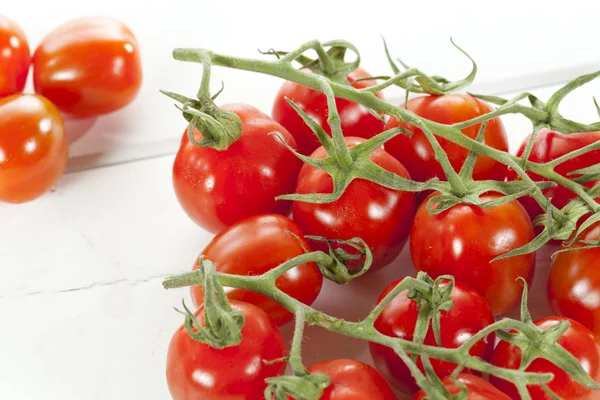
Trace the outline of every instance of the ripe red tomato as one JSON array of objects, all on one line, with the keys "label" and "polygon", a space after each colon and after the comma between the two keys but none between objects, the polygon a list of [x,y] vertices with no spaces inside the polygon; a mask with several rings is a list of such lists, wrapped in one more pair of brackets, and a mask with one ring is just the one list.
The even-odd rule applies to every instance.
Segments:
[{"label": "ripe red tomato", "polygon": [[[558,314],[563,315],[576,321],[593,331],[595,335],[600,336],[600,248],[591,248],[562,252],[556,255],[552,262],[548,282],[548,298],[553,311]],[[596,224],[580,238],[584,240],[597,240],[600,233],[600,225]],[[572,247],[581,247],[581,244],[576,244]]]},{"label": "ripe red tomato", "polygon": [[[168,349],[166,374],[168,386],[173,400],[213,400],[232,399],[263,400],[266,386],[265,379],[283,374],[286,366],[285,361],[266,365],[263,360],[270,361],[285,357],[286,353],[284,340],[276,325],[265,312],[253,305],[237,301],[231,301],[232,309],[240,312],[244,315],[245,321],[242,331],[243,339],[239,345],[222,349],[216,349],[208,345],[194,341],[183,326],[178,329],[172,338]],[[197,319],[204,325],[204,313],[202,308],[196,312]]]},{"label": "ripe red tomato", "polygon": [[376,369],[369,365],[359,361],[348,359],[336,359],[317,363],[310,366],[307,369],[309,373],[320,373],[328,375],[331,380],[331,384],[325,390],[320,400],[357,400],[361,399],[378,400],[396,400],[396,397],[390,385]]},{"label": "ripe red tomato", "polygon": [[[494,317],[483,297],[474,290],[462,283],[456,282],[450,296],[453,302],[450,311],[441,311],[440,322],[441,346],[448,348],[456,348],[481,330],[494,322]],[[384,335],[401,338],[412,341],[419,313],[419,304],[408,297],[408,289],[395,297],[386,307],[375,323],[375,328]],[[369,343],[370,351],[376,366],[396,388],[407,394],[414,394],[419,388],[406,365],[393,349],[376,343]],[[488,360],[491,356],[494,344],[494,334],[490,334],[487,339],[479,342],[471,348],[470,354]],[[430,359],[434,369],[439,377],[450,375],[457,366],[448,362]],[[433,346],[437,345],[431,325],[427,333],[424,343]],[[378,304],[401,281],[397,280],[387,287],[378,299]],[[418,364],[423,371],[422,365],[419,358]],[[442,285],[447,285],[447,280]]]},{"label": "ripe red tomato", "polygon": [[[389,141],[384,145],[385,149],[405,166],[415,181],[424,181],[436,177],[445,180],[445,175],[439,163],[435,158],[433,150],[426,136],[420,129],[406,124],[394,118],[390,118],[386,125],[384,130],[399,127],[411,130],[414,135],[399,135]],[[417,115],[435,122],[446,124],[460,123],[493,111],[487,103],[467,94],[448,94],[440,96],[423,96],[409,100],[406,107]],[[490,179],[503,181],[507,174],[507,167],[500,163],[487,157],[479,156],[474,169],[473,176],[474,180],[486,180]],[[504,127],[499,118],[488,121],[484,134],[484,144],[503,151],[508,151],[508,142]],[[440,144],[445,151],[454,169],[458,172],[461,168],[468,154],[468,149],[443,138],[437,137]],[[479,132],[480,123],[462,130],[463,134],[474,139]]]},{"label": "ripe red tomato", "polygon": [[[290,202],[274,200],[276,196],[294,192],[295,184],[302,162],[281,143],[280,139],[268,133],[278,132],[291,147],[296,147],[295,141],[286,129],[252,106],[240,104],[222,106],[222,109],[234,112],[242,119],[242,136],[227,149],[223,151],[197,146],[190,142],[186,131],[183,136],[173,167],[173,180],[175,192],[181,205],[191,219],[206,230],[216,233],[240,220],[251,216],[268,212],[287,214],[290,209]],[[195,131],[196,140],[201,140],[201,132]]]},{"label": "ripe red tomato", "polygon": [[[533,162],[544,163],[551,161],[571,152],[596,142],[600,139],[600,132],[588,132],[564,134],[546,129],[541,129],[536,136],[532,151],[528,160]],[[567,173],[595,165],[600,157],[600,150],[594,150],[562,163],[555,168],[556,172],[563,176],[573,178]],[[552,204],[561,209],[571,200],[579,196],[563,186],[559,185],[543,190],[544,195],[551,200]],[[544,211],[532,197],[526,196],[519,199],[533,220]],[[517,155],[522,156],[531,137],[530,135],[522,144]],[[537,181],[543,181],[548,179],[532,173],[528,173],[531,178]],[[519,179],[517,175],[511,168],[508,175],[509,180]],[[591,187],[600,181],[595,181],[585,184]]]},{"label": "ripe red tomato", "polygon": [[[596,382],[600,384],[600,342],[587,328],[575,321],[569,320],[572,326],[559,338],[558,343],[576,358],[582,366]],[[526,368],[526,372],[543,373],[554,373],[554,378],[547,386],[562,399],[577,400],[589,400],[598,399],[600,394],[596,391],[584,387],[569,377],[567,373],[547,360],[537,358]],[[492,363],[497,366],[513,369],[519,369],[521,361],[521,350],[515,345],[502,341],[497,344],[492,357]],[[520,399],[516,387],[510,382],[492,376],[489,381],[499,389],[513,399]],[[535,325],[545,330],[557,324],[563,320],[568,320],[567,318],[553,316],[536,321]],[[532,400],[552,400],[539,385],[528,387]]]},{"label": "ripe red tomato", "polygon": [[0,201],[12,203],[20,203],[28,201],[40,196],[51,188],[63,174],[68,159],[68,145],[64,130],[63,121],[58,110],[49,100],[37,95],[25,95],[20,94],[0,99]]},{"label": "ripe red tomato", "polygon": [[134,100],[142,83],[142,71],[140,55],[137,41],[130,29],[117,20],[101,17],[82,17],[65,23],[50,33],[37,48],[33,58],[34,76],[34,84],[36,92],[48,98],[63,112],[75,118],[87,118],[109,113],[122,108]]},{"label": "ripe red tomato", "polygon": [[[389,189],[372,182],[356,178],[347,188],[342,196],[336,201],[325,204],[315,204],[298,201],[293,202],[293,217],[305,234],[325,237],[329,239],[351,239],[357,237],[362,238],[372,250],[373,254],[372,270],[390,264],[399,254],[407,240],[415,211],[416,202],[414,193]],[[331,193],[333,189],[332,177],[321,170],[305,164],[300,172],[296,189],[296,193]],[[371,160],[381,167],[402,177],[410,179],[408,172],[398,161],[381,149],[377,149],[371,156]],[[365,141],[365,139],[351,137],[345,139],[347,146],[351,147]],[[317,158],[326,158],[326,152],[322,146],[310,156]],[[315,244],[315,248],[326,250],[322,244]]]},{"label": "ripe red tomato", "polygon": [[[231,226],[217,235],[201,253],[206,259],[216,263],[217,272],[241,275],[260,275],[297,256],[305,253],[303,247],[310,251],[308,243],[302,238],[303,234],[299,227],[287,217],[275,214],[266,214],[248,218]],[[276,282],[279,289],[296,299],[308,305],[313,303],[321,290],[323,277],[315,263],[305,263],[281,275]],[[266,311],[279,326],[293,320],[293,315],[279,304],[259,294],[246,290],[230,288],[225,290],[230,300],[239,300],[253,304]],[[196,307],[204,302],[202,286],[195,286],[190,289]],[[198,259],[193,268],[198,269]],[[298,235],[299,239],[288,233]]]},{"label": "ripe red tomato", "polygon": [[[321,146],[314,132],[309,128],[298,114],[286,101],[286,97],[295,102],[299,108],[312,118],[331,136],[331,130],[327,122],[328,116],[327,98],[325,94],[306,87],[294,82],[286,81],[281,88],[275,99],[272,114],[274,119],[286,128],[295,137],[300,153],[308,155]],[[369,113],[368,109],[361,105],[341,98],[336,98],[336,105],[341,121],[342,130],[345,136],[370,138],[383,131],[384,124],[377,118]],[[347,76],[348,81],[357,89],[367,88],[375,85],[376,81],[372,80],[355,82],[356,80],[371,77],[365,70],[358,68]],[[377,93],[378,98],[382,98],[382,93]]]},{"label": "ripe red tomato", "polygon": [[[468,392],[467,400],[510,400],[510,398],[501,392],[488,382],[480,377],[465,373],[460,373],[456,380],[464,384]],[[442,380],[445,387],[452,396],[460,393],[462,389],[448,376]],[[427,396],[425,392],[421,391],[413,400],[424,400]]]},{"label": "ripe red tomato", "polygon": [[14,22],[5,16],[0,15],[0,98],[22,92],[25,85],[31,62],[31,58],[29,46],[25,35],[21,28]]},{"label": "ripe red tomato", "polygon": [[[434,278],[446,274],[452,275],[459,281],[466,283],[483,295],[495,315],[505,313],[519,303],[522,291],[522,284],[516,279],[523,276],[530,285],[533,278],[536,257],[534,253],[504,259],[490,263],[492,259],[509,251],[520,247],[531,241],[534,237],[532,225],[523,207],[515,201],[491,208],[482,208],[473,205],[459,204],[437,215],[429,215],[425,200],[417,211],[410,237],[411,257],[416,270],[426,272]],[[498,195],[490,194],[481,197],[485,201],[494,200]]]}]

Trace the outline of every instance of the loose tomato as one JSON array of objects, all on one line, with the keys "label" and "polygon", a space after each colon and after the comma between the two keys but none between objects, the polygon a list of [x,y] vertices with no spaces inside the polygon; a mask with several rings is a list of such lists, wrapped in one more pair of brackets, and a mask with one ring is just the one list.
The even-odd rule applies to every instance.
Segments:
[{"label": "loose tomato", "polygon": [[[584,245],[577,244],[573,245],[574,250],[558,253],[552,261],[548,282],[548,298],[551,306],[555,313],[563,315],[576,321],[593,331],[595,335],[600,336],[600,248],[575,249]],[[600,225],[596,225],[581,237],[582,240],[597,241],[600,233]]]},{"label": "loose tomato", "polygon": [[[206,259],[216,263],[216,270],[219,272],[240,275],[260,275],[296,256],[304,254],[304,248],[310,251],[307,242],[302,238],[303,234],[299,227],[287,217],[275,214],[267,214],[248,218],[231,226],[217,235],[201,253]],[[280,276],[276,281],[277,287],[292,297],[308,305],[312,304],[321,290],[323,278],[317,266],[313,263],[304,263]],[[279,304],[259,294],[250,291],[238,289],[227,289],[227,298],[247,302],[258,306],[269,314],[279,326],[293,320],[293,315]],[[204,303],[202,286],[193,286],[190,291],[196,307]],[[199,267],[197,259],[194,269]]]},{"label": "loose tomato", "polygon": [[58,110],[49,100],[37,95],[23,95],[19,94],[0,99],[0,201],[18,203],[29,201],[40,196],[51,188],[63,174],[68,156],[68,145],[65,135],[63,121]]},{"label": "loose tomato", "polygon": [[[569,320],[571,324],[570,328],[558,339],[558,343],[576,358],[581,365],[597,383],[600,383],[600,343],[587,328],[575,321]],[[526,368],[526,372],[541,373],[554,373],[554,378],[547,386],[562,399],[577,400],[591,400],[599,398],[600,393],[591,389],[586,388],[575,381],[564,371],[545,359],[537,358]],[[502,341],[497,344],[492,357],[492,363],[496,366],[513,369],[519,369],[521,361],[521,351],[518,346]],[[492,376],[490,382],[513,399],[520,399],[517,389],[512,383]],[[544,330],[549,328],[568,318],[552,316],[536,321],[535,325]],[[552,400],[539,385],[527,387],[532,400]]]},{"label": "loose tomato", "polygon": [[28,74],[31,62],[31,58],[29,46],[25,35],[21,28],[14,22],[5,16],[0,15],[0,98],[22,92],[24,88]]},{"label": "loose tomato", "polygon": [[[420,129],[406,124],[394,118],[390,118],[386,125],[385,130],[399,127],[411,130],[414,135],[399,135],[387,142],[384,146],[386,150],[404,165],[415,180],[422,181],[435,177],[445,180],[445,175],[439,163],[435,158],[433,150],[426,136]],[[443,124],[451,124],[463,122],[493,111],[487,103],[467,94],[450,94],[439,96],[423,96],[409,100],[407,104],[402,106],[422,117]],[[473,176],[474,180],[504,180],[507,174],[507,167],[496,161],[484,156],[479,156],[474,169]],[[484,134],[484,144],[503,151],[508,151],[508,142],[504,127],[499,118],[488,121]],[[440,144],[448,156],[451,164],[456,171],[460,170],[468,154],[468,149],[443,138],[437,137]],[[474,139],[479,132],[480,123],[462,130],[463,134]]]},{"label": "loose tomato", "polygon": [[[440,326],[441,346],[448,348],[457,348],[471,337],[481,330],[494,322],[494,317],[483,297],[474,290],[460,282],[456,282],[450,296],[453,305],[448,312],[441,310],[440,319]],[[419,313],[419,304],[408,297],[408,289],[395,297],[386,307],[375,323],[375,328],[385,335],[412,341]],[[419,389],[409,369],[393,349],[376,343],[369,343],[370,351],[376,366],[396,388],[407,394],[415,394]],[[487,339],[476,343],[471,349],[470,354],[484,359],[489,359],[493,350],[495,334],[490,334]],[[450,375],[457,366],[448,362],[430,359],[434,369],[439,377]],[[431,325],[423,342],[427,345],[437,345]],[[399,280],[389,285],[378,299],[378,303],[401,281]],[[419,358],[418,364],[423,371],[422,365]],[[446,285],[448,281],[443,281],[442,286]]]},{"label": "loose tomato", "polygon": [[[290,209],[290,202],[274,200],[276,196],[294,192],[295,184],[302,162],[274,135],[268,135],[272,132],[276,132],[291,146],[295,148],[296,144],[293,138],[286,129],[252,106],[241,104],[225,105],[221,108],[237,113],[242,122],[242,136],[227,149],[223,151],[197,146],[190,142],[186,131],[183,136],[173,167],[173,181],[176,194],[180,204],[193,221],[205,229],[215,233],[236,222],[251,216],[268,212],[287,214]],[[195,131],[196,140],[201,140],[201,132]]]},{"label": "loose tomato", "polygon": [[[596,142],[600,139],[600,132],[589,132],[564,134],[546,129],[541,129],[536,136],[531,153],[527,160],[538,163],[545,163],[551,161],[571,152]],[[563,162],[555,167],[555,171],[565,177],[573,178],[575,176],[567,176],[570,172],[597,164],[600,154],[600,150],[594,150]],[[551,200],[552,204],[561,209],[571,200],[579,196],[563,186],[557,185],[543,191],[544,195]],[[533,220],[544,211],[532,197],[526,196],[519,199]],[[532,136],[524,140],[517,154],[521,158]],[[536,174],[528,173],[531,178],[537,181],[543,181],[548,180]],[[517,175],[511,168],[508,175],[509,180],[519,179]],[[595,181],[585,184],[591,187],[600,181]]]},{"label": "loose tomato", "polygon": [[[416,208],[416,201],[413,193],[389,189],[372,182],[356,178],[346,189],[342,196],[336,201],[325,204],[316,204],[299,201],[293,203],[293,217],[305,234],[325,237],[329,239],[351,239],[357,237],[362,238],[373,251],[373,261],[372,270],[390,264],[398,255],[406,243]],[[331,193],[333,189],[332,177],[321,170],[306,164],[300,172],[296,192],[301,194],[312,193]],[[408,172],[400,163],[381,148],[371,154],[371,160],[381,167],[402,177],[410,179]],[[351,137],[345,139],[347,146],[351,147],[365,141],[365,139]],[[326,152],[322,146],[310,156],[317,158],[326,158]],[[316,248],[323,249],[322,244],[314,244]]]},{"label": "loose tomato", "polygon": [[[315,134],[305,123],[295,110],[287,103],[286,98],[291,99],[308,115],[312,118],[331,136],[331,130],[327,122],[328,114],[327,97],[322,93],[311,89],[294,82],[286,81],[276,96],[272,113],[273,118],[286,128],[295,138],[300,152],[306,155],[310,154],[321,145]],[[369,112],[367,108],[359,104],[340,98],[336,98],[336,104],[341,122],[342,130],[345,136],[369,138],[383,131],[384,123]],[[367,88],[375,85],[376,81],[372,80],[355,82],[356,80],[371,77],[365,70],[358,68],[347,76],[348,81],[357,89]],[[376,93],[378,97],[382,98],[382,93]]]},{"label": "loose tomato", "polygon": [[369,365],[356,360],[346,359],[336,359],[317,363],[310,366],[307,369],[309,373],[320,373],[328,375],[331,380],[331,384],[325,390],[320,400],[360,400],[364,399],[375,400],[396,400],[396,397],[390,385],[376,369]]},{"label": "loose tomato", "polygon": [[[285,362],[266,364],[264,360],[270,361],[282,358],[286,355],[285,344],[283,337],[275,324],[264,311],[253,305],[232,300],[231,307],[244,315],[245,321],[242,331],[243,338],[239,345],[222,349],[216,349],[206,344],[194,341],[183,326],[178,329],[172,338],[168,349],[166,374],[168,386],[173,400],[216,400],[231,399],[260,400],[264,399],[265,379],[283,374],[286,366]],[[204,325],[204,313],[202,308],[196,312],[197,319]]]},{"label": "loose tomato", "polygon": [[[514,201],[492,208],[486,208],[465,204],[459,204],[437,215],[430,215],[425,200],[417,211],[410,237],[411,257],[416,270],[426,272],[434,278],[445,274],[449,274],[472,287],[483,295],[495,315],[505,313],[519,303],[522,291],[522,285],[516,278],[521,277],[532,283],[536,257],[534,253],[503,259],[490,263],[494,258],[526,244],[534,238],[532,225],[524,209],[518,202]],[[495,199],[498,195],[490,194],[482,197],[485,202]]]},{"label": "loose tomato", "polygon": [[140,55],[137,41],[130,29],[117,20],[97,17],[84,17],[67,22],[49,34],[38,47],[33,57],[34,77],[34,84],[36,92],[48,98],[63,112],[75,118],[87,118],[109,113],[122,108],[134,100],[140,88],[142,80],[142,71]]},{"label": "loose tomato", "polygon": [[[466,387],[468,394],[465,400],[510,400],[510,398],[501,392],[488,382],[480,377],[466,373],[462,373],[458,375],[455,383],[449,376],[444,378],[442,381],[445,387],[452,396],[460,393],[462,389],[456,382],[460,382]],[[427,397],[426,392],[422,391],[412,400],[425,400]]]}]

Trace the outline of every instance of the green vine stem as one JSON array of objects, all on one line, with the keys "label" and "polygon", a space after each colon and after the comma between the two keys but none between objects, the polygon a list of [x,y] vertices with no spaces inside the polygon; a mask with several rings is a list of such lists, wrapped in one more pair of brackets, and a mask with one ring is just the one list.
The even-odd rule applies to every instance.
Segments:
[{"label": "green vine stem", "polygon": [[[296,266],[306,262],[323,262],[327,256],[324,252],[317,251],[297,256],[260,276],[244,276],[219,273],[213,269],[207,271],[220,285],[254,291],[276,301],[288,310],[301,318],[297,326],[298,335],[302,334],[299,324],[315,325],[342,335],[383,345],[394,349],[405,361],[410,368],[413,363],[409,354],[424,356],[454,363],[461,367],[492,375],[514,383],[518,386],[545,384],[552,380],[553,374],[540,374],[497,367],[477,357],[472,357],[469,353],[472,346],[493,332],[511,341],[509,334],[502,335],[501,331],[517,331],[530,342],[514,339],[515,345],[524,346],[543,338],[546,344],[537,356],[555,360],[571,376],[584,386],[596,389],[599,388],[570,354],[554,341],[559,337],[549,335],[532,325],[530,320],[519,321],[507,318],[494,323],[474,335],[457,348],[453,349],[427,345],[385,335],[376,330],[374,326],[375,321],[388,304],[400,293],[405,290],[414,290],[425,292],[431,290],[431,283],[420,279],[406,277],[382,299],[369,315],[359,322],[351,322],[328,315],[302,303],[278,289],[275,283],[277,277]],[[197,270],[164,279],[163,286],[167,289],[203,284],[205,278]],[[418,368],[414,367],[410,370],[424,389],[431,391],[430,396],[435,396],[435,385],[427,383]],[[303,375],[305,370],[296,354],[293,359],[293,368],[297,374]],[[536,346],[528,346],[528,354],[535,355]],[[296,339],[295,351],[299,351],[301,338]],[[523,305],[527,299],[527,292],[524,291]]]}]

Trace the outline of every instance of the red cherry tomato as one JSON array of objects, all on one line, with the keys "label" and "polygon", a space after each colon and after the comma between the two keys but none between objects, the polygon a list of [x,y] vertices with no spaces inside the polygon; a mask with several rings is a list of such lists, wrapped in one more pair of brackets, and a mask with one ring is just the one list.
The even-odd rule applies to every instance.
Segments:
[{"label": "red cherry tomato", "polygon": [[[263,400],[266,386],[265,379],[280,375],[284,372],[286,365],[284,361],[265,365],[264,360],[270,361],[285,357],[286,353],[284,340],[276,325],[265,312],[253,305],[232,300],[231,307],[244,315],[245,321],[242,331],[243,339],[239,345],[222,349],[216,349],[208,345],[194,341],[183,326],[178,329],[172,338],[168,349],[166,374],[168,386],[173,400],[215,400],[230,399]],[[203,307],[196,312],[197,319],[203,324],[204,320]]]},{"label": "red cherry tomato", "polygon": [[[303,86],[294,82],[286,81],[281,88],[275,99],[272,115],[274,119],[286,128],[293,135],[297,142],[299,151],[303,154],[308,155],[321,146],[314,132],[308,127],[297,113],[286,101],[286,97],[293,101],[308,115],[316,121],[331,136],[331,131],[327,122],[328,114],[327,97],[322,93]],[[374,116],[362,105],[340,98],[336,98],[336,105],[341,121],[342,130],[345,136],[370,138],[383,131],[384,124]],[[358,68],[347,76],[348,81],[357,89],[367,88],[375,85],[376,81],[372,80],[355,82],[356,80],[371,77],[365,70]],[[382,98],[382,93],[377,93],[378,98]]]},{"label": "red cherry tomato", "polygon": [[[600,384],[600,342],[587,328],[575,321],[569,320],[572,326],[559,338],[558,343],[576,358],[582,366],[596,382]],[[537,358],[526,368],[526,372],[541,373],[554,373],[554,378],[547,386],[562,399],[577,400],[594,400],[599,398],[599,392],[586,388],[575,381],[564,371],[545,359]],[[516,346],[502,341],[497,344],[492,357],[492,363],[497,366],[513,369],[519,369],[521,361],[521,350]],[[517,389],[512,383],[492,376],[490,382],[513,399],[520,399]],[[563,320],[568,320],[567,318],[553,316],[536,321],[535,325],[545,330],[557,324]],[[552,400],[539,385],[527,387],[532,400]]]},{"label": "red cherry tomato", "polygon": [[[510,400],[510,398],[501,392],[488,382],[480,377],[466,373],[460,373],[455,381],[463,383],[466,388],[468,393],[466,400]],[[451,377],[448,376],[442,379],[444,386],[452,396],[461,393],[462,388],[452,381]],[[420,391],[417,396],[415,396],[413,400],[424,400],[428,397],[424,391]]]},{"label": "red cherry tomato", "polygon": [[31,61],[30,49],[25,35],[21,28],[14,22],[5,16],[0,15],[0,98],[22,92],[24,88],[28,74]]},{"label": "red cherry tomato", "polygon": [[[251,216],[268,212],[287,214],[290,209],[290,202],[274,200],[276,196],[294,192],[295,184],[302,162],[282,144],[276,136],[268,133],[278,132],[288,144],[295,148],[296,144],[292,136],[279,124],[252,106],[240,104],[222,106],[222,108],[236,113],[242,120],[242,136],[226,150],[220,151],[210,148],[195,146],[190,141],[185,131],[173,167],[173,180],[175,192],[181,205],[191,219],[206,230],[216,233],[236,222]],[[201,134],[196,130],[196,140],[201,140]]]},{"label": "red cherry tomato", "polygon": [[[595,335],[600,336],[600,248],[589,248],[562,252],[556,255],[552,262],[548,282],[548,298],[553,311],[558,314],[563,315],[578,322],[593,331]],[[596,225],[580,238],[583,240],[596,241],[600,233],[600,225]],[[582,247],[582,244],[574,244],[573,248]]]},{"label": "red cherry tomato", "polygon": [[[373,261],[372,270],[390,264],[399,254],[407,240],[416,207],[416,201],[413,193],[389,189],[369,181],[357,179],[348,186],[341,198],[331,203],[317,204],[295,201],[293,205],[293,217],[305,234],[325,237],[329,239],[351,239],[357,237],[362,238],[373,251]],[[321,170],[306,164],[301,170],[296,189],[296,193],[331,193],[333,189],[332,177]],[[409,175],[401,163],[381,149],[377,149],[371,156],[371,160],[381,167],[398,175],[410,179]],[[365,141],[364,138],[345,138],[347,146],[351,147]],[[326,158],[326,151],[321,146],[310,157]],[[315,244],[314,247],[325,250],[322,244]]]},{"label": "red cherry tomato", "polygon": [[[286,217],[275,214],[266,214],[245,219],[231,226],[216,236],[202,252],[206,259],[216,263],[217,272],[241,275],[260,275],[297,256],[304,254],[303,246],[309,251],[310,247],[302,237],[303,233],[295,223]],[[280,276],[277,281],[278,288],[294,298],[308,305],[313,303],[321,290],[323,278],[317,266],[313,263],[304,263]],[[238,289],[227,289],[227,298],[247,302],[258,306],[269,314],[279,326],[293,320],[293,315],[277,303],[259,294],[250,291]],[[202,286],[195,286],[190,289],[196,307],[204,302]],[[199,268],[197,259],[193,269]],[[296,235],[300,238],[294,237],[291,233]]]},{"label": "red cherry tomato", "polygon": [[[536,257],[534,253],[504,259],[490,263],[496,257],[526,244],[534,238],[532,224],[522,206],[515,201],[491,208],[481,208],[473,205],[459,204],[437,215],[429,215],[425,200],[417,211],[410,237],[411,257],[416,270],[426,272],[434,278],[446,274],[452,275],[458,280],[469,285],[483,295],[495,315],[505,313],[519,303],[522,291],[522,285],[516,278],[523,277],[531,284],[533,277]],[[491,194],[481,197],[485,201],[494,200],[498,195]]]},{"label": "red cherry tomato", "polygon": [[142,71],[140,55],[137,41],[130,29],[117,20],[100,17],[83,17],[68,22],[53,31],[44,39],[35,52],[33,60],[34,72],[34,84],[36,92],[48,98],[63,112],[75,118],[87,118],[109,113],[124,107],[136,97],[142,82]]},{"label": "red cherry tomato", "polygon": [[63,173],[67,162],[68,154],[68,145],[65,135],[63,121],[58,110],[49,100],[37,95],[23,95],[19,94],[0,99],[0,201],[12,203],[19,203],[29,201],[40,196],[53,187]]},{"label": "red cherry tomato", "polygon": [[[600,140],[600,132],[589,132],[564,134],[546,129],[541,129],[536,136],[532,151],[528,160],[533,162],[542,163],[548,162]],[[594,150],[564,162],[555,167],[555,171],[564,177],[575,178],[567,175],[570,172],[595,165],[600,157],[600,150]],[[551,200],[552,204],[561,209],[572,199],[578,196],[563,186],[559,185],[543,190],[544,195]],[[526,196],[519,199],[533,220],[544,211],[532,197]],[[531,137],[530,135],[522,144],[517,155],[522,156]],[[532,173],[527,174],[536,181],[543,181],[548,179]],[[517,175],[511,168],[508,175],[509,180],[519,179]],[[593,186],[600,181],[586,183],[586,186]]]},{"label": "red cherry tomato", "polygon": [[[435,158],[433,150],[424,133],[419,129],[401,122],[392,117],[385,126],[385,130],[398,127],[411,130],[414,135],[399,135],[387,142],[384,146],[386,150],[404,165],[415,180],[422,181],[435,177],[445,180],[445,175],[439,163]],[[408,101],[407,108],[422,117],[438,123],[447,124],[460,123],[493,111],[487,103],[467,94],[450,94],[441,96],[424,96],[415,98]],[[477,180],[504,180],[507,173],[507,167],[500,163],[487,157],[479,156],[474,169],[473,178]],[[499,118],[488,121],[484,135],[484,144],[503,151],[508,151],[508,142],[504,127]],[[440,144],[445,151],[453,167],[456,171],[460,170],[468,154],[468,150],[441,137],[437,137]],[[462,130],[463,134],[474,139],[479,132],[480,123]]]},{"label": "red cherry tomato", "polygon": [[390,385],[381,375],[376,369],[369,365],[359,361],[348,359],[336,359],[317,363],[310,366],[307,369],[309,373],[320,373],[328,375],[331,380],[331,384],[325,390],[320,400],[359,400],[363,399],[376,400],[396,400],[396,397]]},{"label": "red cherry tomato", "polygon": [[[440,322],[441,345],[446,348],[456,348],[481,330],[494,322],[494,317],[483,297],[474,290],[457,281],[450,295],[453,303],[449,312],[441,311]],[[417,302],[408,298],[408,289],[395,297],[386,307],[375,323],[375,328],[385,335],[404,339],[412,341],[419,312]],[[410,371],[394,350],[380,344],[370,343],[370,351],[376,366],[396,388],[407,394],[415,394],[419,389]],[[470,354],[485,359],[489,359],[493,349],[495,334],[490,334],[487,339],[476,343],[471,349]],[[457,366],[448,362],[430,359],[438,377],[443,377],[451,374]],[[437,345],[431,325],[427,333],[424,343],[433,346]],[[401,281],[399,280],[389,285],[378,299],[378,303]],[[420,358],[417,365],[423,370]],[[448,283],[444,281],[442,286]]]}]

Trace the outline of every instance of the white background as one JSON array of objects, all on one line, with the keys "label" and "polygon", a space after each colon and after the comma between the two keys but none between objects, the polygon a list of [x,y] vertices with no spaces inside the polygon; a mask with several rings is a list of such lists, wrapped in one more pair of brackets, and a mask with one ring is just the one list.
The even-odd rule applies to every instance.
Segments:
[{"label": "white background", "polygon": [[[0,12],[20,22],[34,48],[45,34],[69,18],[85,15],[108,15],[125,21],[136,34],[143,54],[145,76],[140,98],[127,108],[102,119],[82,123],[92,129],[71,147],[70,173],[61,180],[54,191],[27,205],[0,204],[0,399],[114,400],[119,399],[169,399],[164,379],[165,350],[171,335],[182,320],[171,308],[188,296],[187,290],[164,292],[160,284],[164,275],[186,271],[212,236],[188,221],[174,197],[170,178],[173,155],[185,124],[172,102],[157,93],[160,88],[192,95],[196,92],[201,71],[198,65],[174,62],[169,55],[173,47],[205,47],[224,53],[258,57],[257,49],[291,49],[310,39],[347,39],[358,45],[366,68],[374,74],[389,73],[379,35],[386,36],[392,53],[427,72],[458,79],[468,73],[469,63],[448,43],[450,35],[478,61],[480,72],[473,91],[507,95],[531,88],[543,98],[552,93],[560,82],[600,68],[597,19],[600,3],[574,0],[554,7],[549,1],[516,1],[492,2],[470,1],[409,2],[393,1],[347,2],[305,0],[301,2],[265,1],[144,1],[106,0],[95,2],[60,0],[37,2],[3,2]],[[315,305],[327,312],[354,320],[367,313],[382,288],[391,280],[412,273],[409,257],[405,251],[394,266],[340,289],[328,284]],[[219,69],[214,72],[213,84],[216,90],[223,79],[226,88],[219,101],[249,102],[268,112],[279,83],[278,79]],[[314,330],[307,330],[306,361],[336,357],[357,357],[369,362],[365,344],[337,338]],[[595,83],[571,96],[562,109],[566,116],[587,122],[597,119],[591,97],[600,93],[600,85]],[[547,268],[547,250],[539,263],[533,301],[537,316],[545,314],[544,274]],[[515,117],[505,119],[513,150],[531,128],[525,120]],[[353,300],[351,309],[338,299],[350,291]],[[392,91],[387,97],[396,100],[401,93]],[[71,124],[71,136],[78,130]]]}]

